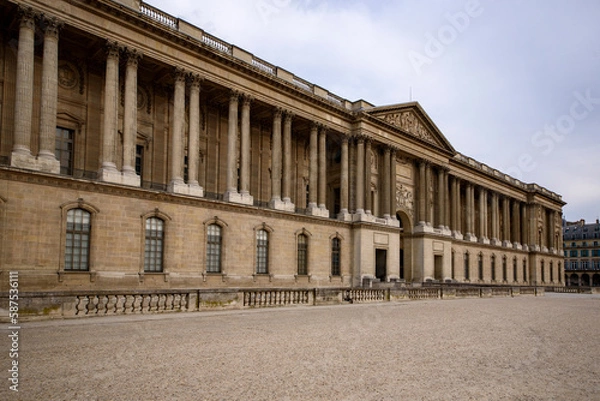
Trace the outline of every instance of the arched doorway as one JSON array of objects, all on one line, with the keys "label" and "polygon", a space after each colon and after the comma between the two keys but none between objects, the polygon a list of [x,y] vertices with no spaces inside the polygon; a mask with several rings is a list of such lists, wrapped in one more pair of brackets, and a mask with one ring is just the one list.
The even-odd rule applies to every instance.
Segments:
[{"label": "arched doorway", "polygon": [[588,274],[582,274],[581,279],[581,285],[584,286],[590,286],[590,278]]},{"label": "arched doorway", "polygon": [[592,286],[596,287],[600,286],[600,274],[594,274],[592,277]]},{"label": "arched doorway", "polygon": [[570,277],[569,284],[567,285],[574,286],[579,286],[579,276],[576,274],[574,273],[570,275]]}]

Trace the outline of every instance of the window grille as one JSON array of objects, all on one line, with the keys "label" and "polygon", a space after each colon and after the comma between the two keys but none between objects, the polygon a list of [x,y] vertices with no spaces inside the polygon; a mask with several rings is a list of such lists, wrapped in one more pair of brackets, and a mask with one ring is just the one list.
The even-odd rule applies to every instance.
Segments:
[{"label": "window grille", "polygon": [[82,209],[72,209],[67,212],[66,244],[65,251],[65,270],[81,271],[85,271],[89,270],[89,254],[90,244],[91,222],[90,213]]},{"label": "window grille", "polygon": [[164,222],[159,218],[155,217],[146,218],[145,229],[145,247],[144,270],[146,272],[163,272],[163,254],[164,232]]},{"label": "window grille", "polygon": [[207,229],[206,261],[206,271],[209,273],[221,273],[221,256],[222,230],[220,226],[216,224],[210,224]]},{"label": "window grille", "polygon": [[341,274],[340,263],[340,248],[341,250],[340,242],[341,242],[339,238],[333,238],[331,245],[331,272],[332,276],[338,276]]},{"label": "window grille", "polygon": [[258,274],[268,274],[268,242],[269,240],[267,231],[263,229],[257,231],[256,237],[257,243],[257,249],[256,272]]}]

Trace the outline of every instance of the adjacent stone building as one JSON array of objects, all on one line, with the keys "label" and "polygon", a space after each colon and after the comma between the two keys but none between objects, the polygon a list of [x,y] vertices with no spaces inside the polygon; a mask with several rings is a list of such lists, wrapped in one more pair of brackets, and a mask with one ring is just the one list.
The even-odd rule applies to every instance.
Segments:
[{"label": "adjacent stone building", "polygon": [[396,282],[419,284],[428,281],[523,285],[562,285],[564,278],[561,221],[562,197],[535,184],[526,184],[457,152],[417,102],[377,107],[363,100],[351,102],[138,0],[0,0],[1,24],[0,33],[0,256],[1,270],[18,272],[20,290],[40,294],[128,290],[267,288],[345,288]]},{"label": "adjacent stone building", "polygon": [[583,220],[572,222],[563,221],[563,230],[565,266],[565,275],[564,280],[567,286],[589,286],[600,287],[600,222],[598,219],[593,223],[587,223]]}]

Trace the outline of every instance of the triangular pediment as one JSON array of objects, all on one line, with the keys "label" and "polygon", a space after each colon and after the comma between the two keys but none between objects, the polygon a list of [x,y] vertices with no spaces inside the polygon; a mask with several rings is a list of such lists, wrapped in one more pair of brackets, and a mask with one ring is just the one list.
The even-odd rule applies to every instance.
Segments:
[{"label": "triangular pediment", "polygon": [[425,112],[418,102],[405,103],[387,106],[375,107],[370,109],[366,109],[365,112],[384,121],[384,122],[398,128],[412,136],[429,143],[439,148],[454,154],[456,151],[445,137]]}]

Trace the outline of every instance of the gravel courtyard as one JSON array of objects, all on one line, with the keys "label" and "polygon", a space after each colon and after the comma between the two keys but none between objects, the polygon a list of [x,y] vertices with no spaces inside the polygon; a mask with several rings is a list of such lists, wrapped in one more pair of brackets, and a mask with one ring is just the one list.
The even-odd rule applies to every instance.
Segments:
[{"label": "gravel courtyard", "polygon": [[[600,400],[600,295],[547,294],[543,297],[409,301],[393,303],[326,307],[300,307],[236,311],[111,317],[23,323],[19,347],[20,384],[18,394],[9,390],[7,382],[8,352],[2,351],[4,378],[0,398],[6,400],[361,400]],[[5,324],[2,331],[4,348],[9,350]]]}]

